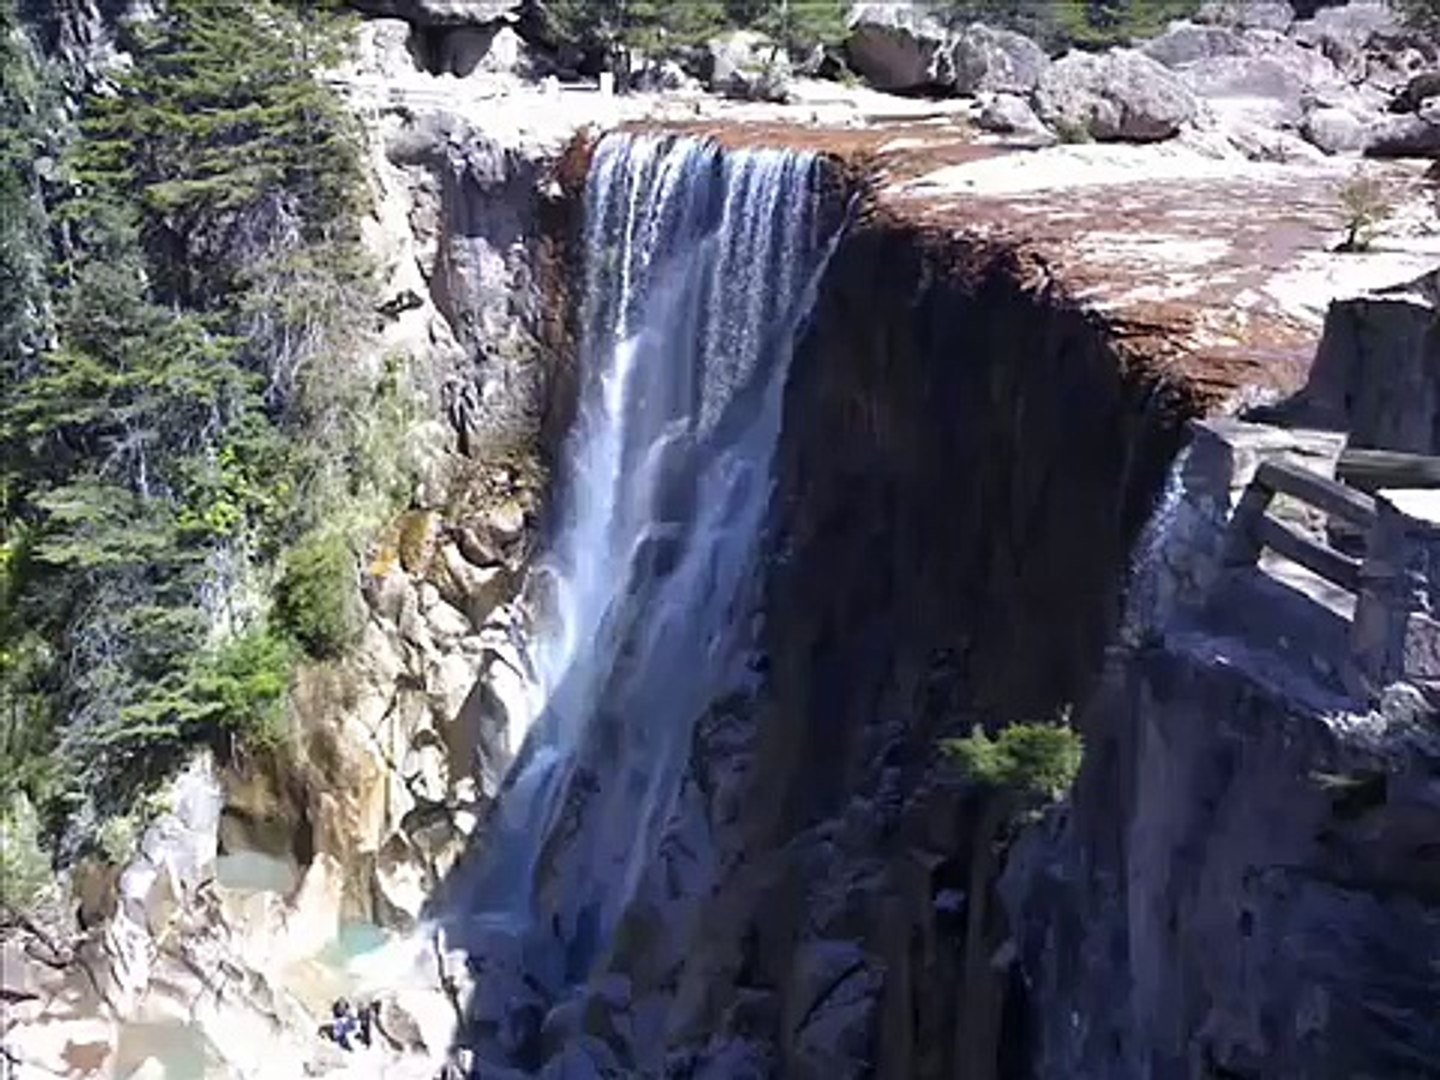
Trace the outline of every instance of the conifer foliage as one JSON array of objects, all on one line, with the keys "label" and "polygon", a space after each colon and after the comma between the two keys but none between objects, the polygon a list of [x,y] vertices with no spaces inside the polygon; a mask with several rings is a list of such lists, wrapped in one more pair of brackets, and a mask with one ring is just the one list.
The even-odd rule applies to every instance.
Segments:
[{"label": "conifer foliage", "polygon": [[[118,808],[196,742],[274,741],[298,643],[262,600],[286,550],[325,510],[316,485],[345,430],[333,386],[312,390],[342,367],[368,287],[355,233],[360,182],[356,136],[337,100],[315,76],[343,40],[334,17],[278,3],[165,0],[155,19],[130,28],[133,65],[115,76],[115,93],[85,102],[45,223],[25,170],[4,169],[0,272],[7,287],[0,321],[7,392],[0,404],[0,442],[6,460],[0,539],[0,766],[7,799],[22,791],[51,818],[82,826]],[[11,0],[0,0],[5,42],[0,158],[35,157],[26,119],[34,113],[36,67],[15,25]],[[53,310],[55,332],[42,341],[43,314]],[[39,768],[47,756],[59,757],[64,769]]]}]

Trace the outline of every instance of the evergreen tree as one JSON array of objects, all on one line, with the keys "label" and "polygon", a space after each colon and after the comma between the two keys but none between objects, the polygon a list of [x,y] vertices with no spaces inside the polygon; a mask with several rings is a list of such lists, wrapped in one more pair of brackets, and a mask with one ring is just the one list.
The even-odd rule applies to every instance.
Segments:
[{"label": "evergreen tree", "polygon": [[43,340],[46,309],[45,266],[45,221],[35,169],[45,150],[45,95],[38,68],[15,13],[13,0],[0,0],[0,366],[0,375],[8,383],[22,374],[24,361],[38,350]]},{"label": "evergreen tree", "polygon": [[733,24],[754,28],[767,34],[792,54],[800,55],[808,53],[819,46],[834,45],[843,41],[847,32],[846,21],[849,5],[842,0],[727,0],[727,15]]},{"label": "evergreen tree", "polygon": [[4,421],[4,403],[31,372],[49,336],[49,299],[45,277],[48,243],[37,165],[47,154],[51,104],[42,68],[18,21],[13,0],[0,0],[0,818],[11,813],[27,793],[40,799],[49,789],[54,770],[45,753],[52,729],[49,704],[55,666],[43,634],[37,633],[22,602],[23,587],[33,565],[31,534],[20,514],[20,489],[28,464],[24,444]]},{"label": "evergreen tree", "polygon": [[[0,762],[31,766],[51,749],[66,760],[65,788],[43,791],[39,779],[24,785],[62,816],[121,809],[143,782],[161,775],[189,744],[219,739],[273,740],[295,649],[262,620],[238,627],[226,613],[223,567],[255,560],[271,564],[312,522],[293,502],[314,462],[345,456],[332,444],[345,430],[332,411],[348,403],[331,388],[309,394],[307,385],[334,381],[343,341],[366,288],[356,229],[359,174],[356,140],[342,107],[313,74],[338,48],[332,21],[309,7],[169,0],[157,20],[134,28],[133,67],[115,76],[115,94],[88,102],[64,170],[64,193],[51,215],[65,243],[51,270],[57,342],[51,348],[20,319],[44,303],[4,308],[6,396],[0,404],[0,438],[6,450],[5,557],[0,563],[0,679],[9,715],[30,718],[5,729]],[[44,255],[43,227],[18,234],[7,215],[0,253],[7,282]],[[0,123],[0,156],[25,142],[8,107]],[[23,624],[33,632],[23,649],[12,627]],[[7,210],[17,188],[0,186]]]},{"label": "evergreen tree", "polygon": [[781,47],[798,54],[809,52],[819,45],[839,43],[845,37],[848,6],[845,0],[688,0],[682,4],[671,0],[549,0],[544,8],[552,34],[600,56],[607,67],[627,67],[631,52],[654,56],[690,49],[730,29],[756,29],[774,38]]},{"label": "evergreen tree", "polygon": [[1026,34],[1054,52],[1073,47],[1096,49],[1128,44],[1161,33],[1171,20],[1192,16],[1200,5],[1199,0],[1051,0],[1041,3],[1030,0],[934,0],[934,12],[952,25],[962,25],[974,21],[1010,28]]}]

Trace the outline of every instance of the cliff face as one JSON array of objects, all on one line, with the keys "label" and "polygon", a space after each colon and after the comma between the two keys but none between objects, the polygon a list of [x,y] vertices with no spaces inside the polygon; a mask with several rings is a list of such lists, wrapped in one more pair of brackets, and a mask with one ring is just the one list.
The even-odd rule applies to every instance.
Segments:
[{"label": "cliff face", "polygon": [[[1230,583],[1200,625],[1181,612],[1207,586],[1184,564],[1220,541],[1170,505],[1136,554],[1190,417],[1236,404],[1270,355],[1200,333],[1206,319],[1170,306],[1099,308],[1075,297],[1094,283],[1051,259],[1054,249],[990,229],[954,230],[894,203],[857,224],[832,260],[787,388],[756,669],[766,676],[756,696],[717,702],[698,723],[681,803],[608,961],[577,1006],[558,1009],[537,1033],[536,1060],[586,1058],[611,1067],[699,1076],[995,1076],[1430,1075],[1434,1051],[1424,1008],[1433,987],[1432,757],[1413,696],[1393,695],[1371,712],[1347,694],[1326,654],[1346,631],[1293,605],[1273,582]],[[980,796],[937,759],[936,740],[971,728],[1051,717],[1070,704],[1090,752],[1068,810],[996,839]],[[1306,365],[1300,324],[1255,331],[1285,359],[1262,373],[1274,389],[1292,388]],[[1368,334],[1371,352],[1428,356],[1425,334],[1393,334],[1386,324]],[[1141,575],[1120,638],[1131,560],[1155,558],[1162,544],[1173,581]],[[1273,647],[1258,650],[1244,628],[1263,613]],[[1369,404],[1348,414],[1379,432],[1391,421]],[[1342,435],[1309,450],[1332,459]],[[1426,420],[1428,398],[1404,406]],[[1003,897],[990,893],[1005,863]],[[1410,401],[1392,385],[1380,398]]]},{"label": "cliff face", "polygon": [[[506,1056],[683,1076],[894,1077],[1273,1075],[1426,1075],[1437,1057],[1424,1012],[1437,958],[1412,944],[1436,940],[1433,765],[1413,747],[1358,741],[1333,717],[1352,707],[1332,690],[1281,692],[1220,661],[1239,647],[1209,631],[1102,660],[1120,617],[1130,554],[1191,418],[1249,383],[1283,384],[1311,326],[1230,326],[1235,290],[1262,283],[1208,272],[1205,299],[1148,299],[1150,281],[1176,269],[1139,260],[1196,257],[1162,230],[1151,246],[1119,244],[1113,192],[1093,183],[1083,198],[976,195],[962,183],[949,203],[870,211],[835,252],[787,387],[754,667],[764,675],[758,694],[714,702],[699,722],[666,843],[583,999],[556,1007],[486,971],[460,1041],[503,1046]],[[411,510],[391,523],[364,566],[365,635],[348,665],[306,672],[297,691],[305,754],[299,770],[235,769],[220,804],[190,828],[219,834],[219,856],[259,852],[294,862],[299,889],[171,937],[222,937],[208,958],[314,953],[347,916],[408,925],[466,843],[478,846],[528,700],[516,594],[534,546],[548,471],[572,415],[577,226],[587,153],[486,128],[467,101],[449,111],[430,85],[407,104],[368,115],[378,211],[368,233],[384,279],[378,352],[398,357],[415,405],[408,432],[419,475]],[[1069,811],[1024,836],[1009,861],[1002,910],[989,894],[997,864],[981,798],[936,757],[939,738],[1054,714],[1068,705],[1092,749]],[[1365,339],[1413,357],[1428,396],[1428,327],[1408,317],[1400,346],[1382,327]],[[1429,404],[1404,395],[1355,411],[1378,431],[1407,406],[1429,432]],[[428,965],[410,989],[441,1013],[431,1052],[444,1056],[451,1016]],[[1136,220],[1194,209],[1172,185],[1147,185]],[[88,1000],[72,1034],[102,1043],[118,1037],[105,1004]],[[181,923],[133,908],[141,952]],[[218,1031],[256,1008],[243,996],[194,1021]],[[775,128],[761,138],[826,146],[829,136]],[[1229,221],[1245,187],[1203,197]],[[264,1021],[299,1031],[309,1021],[276,1004]],[[187,920],[208,866],[184,881]],[[921,173],[930,151],[886,150]],[[1337,380],[1349,388],[1362,362],[1352,349]],[[1232,614],[1270,599],[1238,592]],[[125,995],[152,993],[147,966]],[[857,156],[881,136],[849,133]],[[1220,268],[1252,259],[1242,243]]]},{"label": "cliff face", "polygon": [[[1067,807],[1015,845],[1002,888],[1016,938],[1032,1026],[1033,1074],[1040,1077],[1429,1076],[1437,1067],[1433,1015],[1440,869],[1431,839],[1440,823],[1434,780],[1440,744],[1424,694],[1408,681],[1357,698],[1354,662],[1367,655],[1370,619],[1351,616],[1396,557],[1372,539],[1357,602],[1267,554],[1258,565],[1236,565],[1225,557],[1233,510],[1260,461],[1281,457],[1324,475],[1333,469],[1345,435],[1328,431],[1290,431],[1234,421],[1212,421],[1197,429],[1139,552],[1127,618],[1097,691],[1075,720],[1087,743],[1086,762]],[[1315,531],[1303,504],[1278,501],[1270,510],[1298,530]]]},{"label": "cliff face", "polygon": [[[639,1033],[661,1018],[672,1064],[690,1075],[977,1076],[1021,1068],[1018,1031],[1000,1032],[1002,974],[964,985],[963,895],[968,887],[980,801],[937,761],[936,739],[971,727],[1047,716],[1086,693],[1117,611],[1130,542],[1145,520],[1194,401],[1158,387],[1152,372],[1124,358],[1025,251],[914,227],[881,214],[858,225],[835,253],[787,388],[762,636],[765,688],[755,699],[718,703],[700,722],[690,760],[691,782],[671,831],[676,846],[642,892],[653,907],[634,911],[619,935],[610,977],[592,983],[586,1025],[623,1064],[654,1065]],[[967,997],[988,1000],[987,1022],[956,1033]],[[998,921],[986,952],[1004,941]]]},{"label": "cliff face", "polygon": [[566,381],[559,360],[566,336],[567,251],[579,206],[572,173],[562,171],[554,148],[503,142],[441,113],[380,117],[370,134],[370,168],[376,210],[366,232],[382,278],[377,351],[391,359],[409,397],[405,438],[417,477],[410,507],[380,531],[361,569],[364,627],[358,646],[344,662],[304,672],[293,696],[301,750],[299,764],[258,762],[233,772],[226,835],[232,843],[307,862],[316,852],[335,859],[345,872],[339,904],[347,915],[407,927],[487,812],[529,717],[522,614],[512,608],[531,550],[549,468],[548,440],[563,423]]},{"label": "cliff face", "polygon": [[[1264,660],[1238,640],[1192,632],[1118,660],[1080,726],[1089,740],[1089,757],[1066,818],[1023,842],[1012,857],[1006,888],[1015,918],[1036,1034],[1035,1075],[1046,1077],[1424,1077],[1440,1068],[1434,1011],[1440,892],[1432,841],[1440,824],[1434,737],[1398,697],[1373,716],[1356,715],[1342,696],[1262,678]],[[1275,600],[1257,589],[1234,599],[1259,605]]]}]

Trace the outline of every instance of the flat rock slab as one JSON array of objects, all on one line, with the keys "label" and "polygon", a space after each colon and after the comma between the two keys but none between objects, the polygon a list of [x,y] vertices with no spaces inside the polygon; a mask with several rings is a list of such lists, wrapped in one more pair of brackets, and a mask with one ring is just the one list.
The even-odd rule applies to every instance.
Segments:
[{"label": "flat rock slab", "polygon": [[904,221],[974,239],[1008,242],[1030,261],[1037,287],[1057,285],[1103,318],[1130,350],[1167,363],[1218,408],[1292,392],[1305,380],[1329,303],[1414,278],[1440,263],[1435,193],[1423,178],[1426,161],[1368,162],[1362,168],[1380,179],[1392,212],[1368,253],[1336,253],[1345,232],[1340,193],[1357,163],[1318,157],[1257,162],[1213,132],[1191,131],[1156,145],[1068,144],[1036,149],[1023,136],[995,137],[977,133],[978,101],[921,101],[828,83],[795,81],[790,104],[735,103],[704,96],[637,94],[612,97],[576,87],[552,92],[521,83],[416,75],[380,86],[348,72],[339,79],[359,109],[471,117],[500,145],[556,156],[579,130],[658,129],[714,138],[729,146],[782,146],[831,154],[878,176],[882,206]]},{"label": "flat rock slab", "polygon": [[1247,387],[1284,394],[1298,387],[1311,363],[1329,303],[1417,277],[1440,263],[1440,243],[1432,189],[1423,178],[1425,162],[1365,166],[1382,184],[1391,213],[1369,252],[1336,253],[1346,231],[1340,191],[1354,173],[1354,164],[1329,161],[1286,164],[1213,157],[1181,142],[1154,146],[1068,145],[971,161],[893,180],[886,195],[902,214],[970,234],[1019,241],[1042,257],[1047,270],[1087,306],[1104,315],[1122,335],[1146,338],[1192,380],[1219,393]]}]

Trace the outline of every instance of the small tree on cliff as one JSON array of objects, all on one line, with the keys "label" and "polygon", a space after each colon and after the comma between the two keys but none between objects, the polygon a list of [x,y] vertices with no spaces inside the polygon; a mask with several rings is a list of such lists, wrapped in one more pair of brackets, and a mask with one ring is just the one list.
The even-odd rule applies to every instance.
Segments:
[{"label": "small tree on cliff", "polygon": [[1003,796],[1019,808],[1040,801],[1053,801],[1062,797],[1074,781],[1083,757],[1083,745],[1079,735],[1065,724],[1021,723],[1008,726],[993,738],[977,725],[969,736],[947,740],[942,745],[944,752],[959,765],[966,776],[994,794]]},{"label": "small tree on cliff", "polygon": [[1344,217],[1345,237],[1336,250],[1343,252],[1363,252],[1369,250],[1383,224],[1393,213],[1393,206],[1387,196],[1383,183],[1375,176],[1358,171],[1340,188],[1339,199]]},{"label": "small tree on cliff", "polygon": [[1040,807],[1061,799],[1073,783],[1083,759],[1083,741],[1068,725],[1068,713],[1057,724],[1019,723],[1006,726],[993,738],[977,725],[969,736],[943,741],[941,749],[980,790],[980,816],[973,838],[967,902],[964,971],[965,1000],[962,1008],[959,1046],[994,1046],[1000,1020],[1001,994],[989,961],[993,946],[989,897],[999,872],[1005,839],[1013,826]]}]

